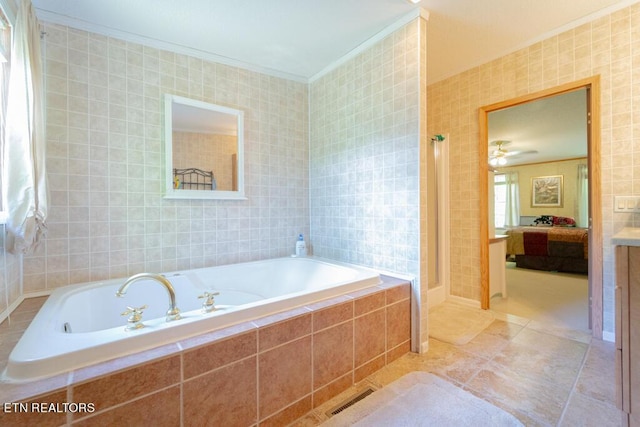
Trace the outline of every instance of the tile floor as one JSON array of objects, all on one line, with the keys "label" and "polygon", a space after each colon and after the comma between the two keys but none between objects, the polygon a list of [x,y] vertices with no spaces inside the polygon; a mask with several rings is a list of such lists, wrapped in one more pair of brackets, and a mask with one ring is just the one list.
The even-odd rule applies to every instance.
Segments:
[{"label": "tile floor", "polygon": [[425,371],[433,373],[482,398],[514,415],[526,426],[621,426],[621,413],[615,408],[614,344],[590,338],[587,333],[559,328],[548,328],[538,322],[498,313],[495,321],[467,345],[457,346],[431,339],[428,353],[421,355],[410,353],[318,408],[297,422],[296,426],[320,425],[327,417],[325,413],[350,396],[370,385],[379,388],[412,371]]}]

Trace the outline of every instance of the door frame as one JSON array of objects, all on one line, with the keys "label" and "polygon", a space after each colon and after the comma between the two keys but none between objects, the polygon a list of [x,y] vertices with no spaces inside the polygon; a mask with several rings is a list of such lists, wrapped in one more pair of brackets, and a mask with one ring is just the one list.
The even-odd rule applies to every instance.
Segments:
[{"label": "door frame", "polygon": [[480,213],[481,308],[488,309],[490,305],[489,260],[488,174],[488,113],[532,101],[586,88],[587,98],[587,133],[588,155],[589,201],[589,218],[588,265],[589,271],[590,321],[593,337],[601,339],[603,330],[603,246],[601,177],[600,76],[596,75],[591,77],[482,107],[479,110],[479,131]]}]

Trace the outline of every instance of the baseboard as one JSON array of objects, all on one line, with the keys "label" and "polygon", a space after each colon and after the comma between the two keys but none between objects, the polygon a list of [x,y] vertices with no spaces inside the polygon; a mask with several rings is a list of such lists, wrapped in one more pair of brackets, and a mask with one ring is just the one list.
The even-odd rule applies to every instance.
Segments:
[{"label": "baseboard", "polygon": [[24,299],[35,298],[37,297],[48,296],[54,291],[50,290],[46,290],[44,291],[40,291],[28,293],[24,295],[23,294]]},{"label": "baseboard", "polygon": [[435,288],[428,290],[427,295],[427,301],[429,309],[436,305],[437,305],[445,301],[447,297],[446,294],[446,290],[444,284]]},{"label": "baseboard", "polygon": [[46,291],[42,291],[29,293],[21,296],[8,307],[7,309],[0,313],[0,323],[4,322],[23,301],[30,298],[40,297],[44,296],[48,296],[52,293],[51,289]]},{"label": "baseboard", "polygon": [[20,296],[17,300],[12,303],[8,308],[1,313],[0,314],[0,323],[4,322],[17,307],[24,301],[25,297],[26,296]]},{"label": "baseboard", "polygon": [[481,306],[480,301],[477,301],[457,296],[450,295],[446,297],[446,301],[465,305],[470,306],[476,308],[481,308]]}]

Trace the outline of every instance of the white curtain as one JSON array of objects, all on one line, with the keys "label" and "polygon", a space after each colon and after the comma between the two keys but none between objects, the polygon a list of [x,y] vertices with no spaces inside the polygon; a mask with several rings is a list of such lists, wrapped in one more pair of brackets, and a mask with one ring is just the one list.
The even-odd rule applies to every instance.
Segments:
[{"label": "white curtain", "polygon": [[47,192],[45,166],[44,104],[44,86],[42,70],[40,43],[40,29],[30,0],[22,0],[17,14],[11,56],[11,69],[9,82],[4,146],[4,163],[2,180],[5,208],[8,214],[7,225],[9,232],[9,250],[14,253],[29,253],[36,247],[46,232],[47,202]]},{"label": "white curtain", "polygon": [[506,197],[505,210],[505,227],[514,227],[519,225],[520,216],[519,197],[519,180],[517,172],[506,172],[505,174]]},{"label": "white curtain", "polygon": [[[10,69],[10,62],[3,60],[0,64],[0,172],[4,169],[3,164],[4,152],[3,148],[4,146],[6,123],[7,101],[7,97]],[[10,59],[11,50],[9,32],[9,23],[5,19],[4,15],[0,21],[5,28],[0,36],[2,38],[1,42],[4,48],[5,52],[4,52],[6,59]],[[0,184],[0,198],[5,193]],[[4,211],[5,202],[2,202],[2,210]],[[0,175],[0,183],[2,178]]]},{"label": "white curtain", "polygon": [[577,178],[577,205],[576,226],[587,228],[589,224],[588,217],[589,217],[588,208],[588,166],[585,164],[580,164],[577,168],[578,177]]}]

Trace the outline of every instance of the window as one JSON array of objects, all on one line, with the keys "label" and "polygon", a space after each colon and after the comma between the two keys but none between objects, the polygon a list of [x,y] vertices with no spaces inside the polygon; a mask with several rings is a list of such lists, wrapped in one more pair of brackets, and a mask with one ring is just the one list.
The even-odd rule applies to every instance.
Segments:
[{"label": "window", "polygon": [[496,174],[494,177],[494,222],[496,228],[505,228],[506,211],[507,195],[506,176],[503,174]]}]

